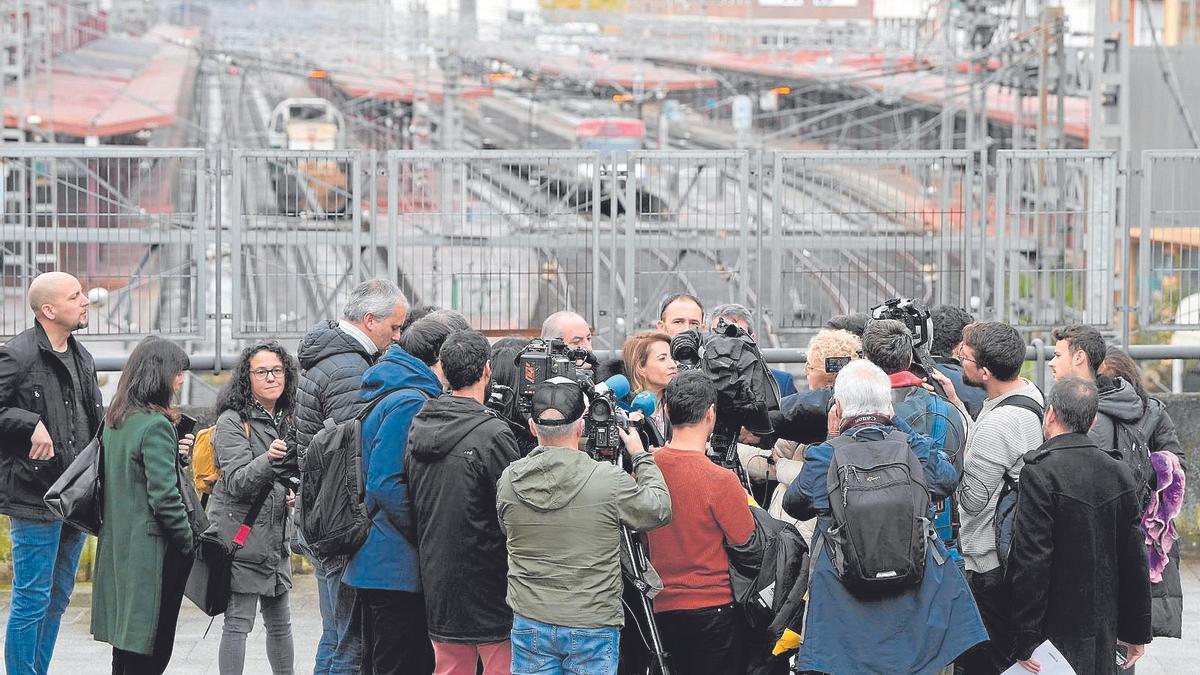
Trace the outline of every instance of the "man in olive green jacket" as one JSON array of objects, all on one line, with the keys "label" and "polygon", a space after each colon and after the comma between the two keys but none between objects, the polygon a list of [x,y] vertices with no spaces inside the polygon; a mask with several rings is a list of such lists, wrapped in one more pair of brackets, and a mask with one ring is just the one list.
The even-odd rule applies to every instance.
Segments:
[{"label": "man in olive green jacket", "polygon": [[625,623],[621,605],[620,526],[642,531],[661,527],[671,520],[671,500],[664,480],[651,455],[645,452],[636,433],[619,432],[632,459],[636,480],[613,464],[598,462],[579,450],[586,404],[579,385],[559,377],[538,386],[534,391],[530,428],[538,437],[539,447],[504,470],[497,487],[497,504],[500,527],[506,532],[509,564],[507,601],[514,612],[512,643],[513,672],[532,672],[536,663],[569,661],[578,672],[616,673],[620,627]]}]

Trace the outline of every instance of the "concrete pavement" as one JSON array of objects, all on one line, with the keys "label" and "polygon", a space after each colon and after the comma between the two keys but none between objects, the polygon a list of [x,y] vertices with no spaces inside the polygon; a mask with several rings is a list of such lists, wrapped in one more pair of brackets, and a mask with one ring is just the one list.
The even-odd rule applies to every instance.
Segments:
[{"label": "concrete pavement", "polygon": [[[1184,640],[1158,639],[1147,650],[1147,654],[1137,666],[1137,675],[1173,675],[1190,672],[1200,663],[1200,560],[1185,562],[1182,572],[1185,597]],[[89,633],[90,609],[90,586],[81,584],[64,619],[58,646],[50,671],[51,675],[90,675],[108,672],[111,659],[110,646],[93,641]],[[217,655],[221,631],[220,617],[212,623],[185,599],[177,632],[175,652],[168,673],[183,675],[214,675],[218,674]],[[292,595],[292,616],[296,658],[295,667],[297,673],[311,672],[320,631],[320,622],[315,581],[311,575],[297,574]],[[260,675],[272,672],[266,658],[264,632],[259,618],[248,641],[245,674]],[[0,622],[7,621],[9,593],[0,591]],[[4,636],[0,630],[0,646]]]}]

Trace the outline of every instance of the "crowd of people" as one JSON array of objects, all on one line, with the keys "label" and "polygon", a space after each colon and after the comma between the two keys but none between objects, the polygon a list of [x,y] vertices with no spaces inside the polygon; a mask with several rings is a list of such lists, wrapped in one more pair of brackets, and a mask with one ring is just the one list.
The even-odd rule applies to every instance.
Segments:
[{"label": "crowd of people", "polygon": [[[47,674],[85,536],[54,518],[42,500],[46,490],[94,437],[103,442],[103,515],[95,561],[91,632],[112,647],[112,673],[168,673],[183,594],[201,538],[235,541],[219,648],[220,673],[243,673],[247,639],[261,613],[271,672],[295,673],[290,601],[293,552],[306,556],[315,570],[322,627],[314,673],[438,675],[655,672],[702,675],[871,672],[997,674],[1015,663],[1036,674],[1041,644],[1049,640],[1077,673],[1109,673],[1135,665],[1153,636],[1181,637],[1182,595],[1171,521],[1182,499],[1184,457],[1169,413],[1145,391],[1136,362],[1091,327],[1071,324],[1054,330],[1053,387],[1044,393],[1022,374],[1027,343],[1009,324],[976,321],[960,307],[934,307],[928,360],[903,320],[836,316],[809,340],[802,391],[785,371],[771,371],[784,397],[771,416],[773,438],[741,431],[736,472],[709,459],[720,391],[703,370],[680,368],[671,354],[673,336],[735,324],[753,338],[754,314],[737,304],[706,311],[700,299],[683,293],[663,299],[656,328],[627,338],[619,360],[578,362],[600,382],[619,372],[655,402],[619,430],[625,462],[602,461],[588,453],[586,413],[595,393],[567,378],[546,379],[520,407],[522,337],[489,341],[455,311],[411,306],[395,283],[377,278],[354,287],[338,319],[320,323],[302,339],[295,354],[274,340],[246,347],[216,401],[211,441],[220,476],[201,499],[186,469],[195,435],[179,431],[175,400],[190,364],[182,348],[153,336],[135,346],[110,401],[102,402],[93,359],[72,334],[88,325],[88,298],[77,279],[58,272],[38,276],[27,291],[35,325],[0,347],[0,512],[11,520],[14,577],[4,656],[8,674]],[[357,549],[336,556],[319,554],[296,527],[301,459],[324,429],[357,420],[361,425],[361,478],[369,529]],[[803,612],[781,637],[752,619],[732,569],[783,527],[803,541]],[[591,353],[592,332],[585,318],[566,310],[547,317],[540,337]],[[650,565],[631,576],[644,551]]]}]

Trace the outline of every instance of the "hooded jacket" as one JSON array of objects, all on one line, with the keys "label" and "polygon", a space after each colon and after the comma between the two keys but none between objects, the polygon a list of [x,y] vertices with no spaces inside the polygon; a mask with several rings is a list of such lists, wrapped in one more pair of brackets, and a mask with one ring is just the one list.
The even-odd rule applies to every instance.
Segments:
[{"label": "hooded jacket", "polygon": [[297,355],[301,370],[297,389],[294,419],[297,447],[302,451],[306,449],[313,436],[322,428],[325,419],[332,418],[335,423],[341,423],[354,417],[365,405],[359,395],[363,373],[374,363],[375,355],[367,351],[359,341],[339,328],[337,321],[324,321],[315,325],[301,341]]},{"label": "hooded jacket", "polygon": [[1137,424],[1143,417],[1145,408],[1135,389],[1121,378],[1111,378],[1104,376],[1098,376],[1096,382],[1099,392],[1098,413],[1089,435],[1102,450],[1117,449],[1116,425],[1121,423],[1128,424]]},{"label": "hooded jacket", "polygon": [[505,538],[496,518],[496,485],[504,469],[520,456],[516,438],[508,424],[499,415],[472,398],[447,395],[426,403],[412,423],[406,456],[410,498],[415,518],[421,574],[429,636],[439,642],[482,644],[508,640],[512,624],[512,611],[506,603],[507,565]]},{"label": "hooded jacket", "polygon": [[1146,644],[1151,638],[1150,590],[1144,536],[1140,528],[1140,509],[1131,471],[1115,451],[1101,451],[1087,435],[1063,434],[1046,441],[1040,448],[1025,454],[1013,527],[1013,541],[1004,578],[1014,602],[1012,612],[1015,658],[1027,659],[1041,641],[1051,639],[1077,673],[1116,673],[1114,654],[1117,639],[1133,644]]},{"label": "hooded jacket", "polygon": [[436,375],[425,363],[396,346],[392,346],[377,363],[363,374],[358,406],[381,396],[385,396],[362,422],[362,464],[364,468],[365,506],[375,513],[366,541],[347,563],[343,578],[345,584],[358,588],[413,592],[421,591],[416,550],[410,539],[413,523],[407,482],[404,473],[406,448],[413,419],[427,401],[441,394],[441,384]]},{"label": "hooded jacket", "polygon": [[497,486],[497,508],[500,526],[506,532],[509,566],[507,601],[515,614],[546,624],[577,628],[622,627],[620,548],[620,525],[643,532],[667,524],[671,519],[671,500],[664,480],[650,452],[640,453],[632,458],[636,480],[615,465],[598,462],[576,448],[538,447],[528,456],[506,467]]}]

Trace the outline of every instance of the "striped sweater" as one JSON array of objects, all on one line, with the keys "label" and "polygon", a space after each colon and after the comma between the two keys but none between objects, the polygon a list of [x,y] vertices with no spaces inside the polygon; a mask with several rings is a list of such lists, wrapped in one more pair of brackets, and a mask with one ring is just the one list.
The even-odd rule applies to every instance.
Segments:
[{"label": "striped sweater", "polygon": [[1016,479],[1023,465],[1022,455],[1043,444],[1042,425],[1032,412],[1013,406],[997,406],[1009,396],[1025,395],[1042,404],[1043,396],[1033,383],[1022,379],[1023,386],[996,398],[986,400],[977,420],[972,422],[964,409],[964,416],[968,421],[968,438],[964,454],[963,475],[956,493],[961,522],[960,542],[967,569],[976,572],[987,572],[999,566],[994,527],[996,505],[1005,472]]}]

